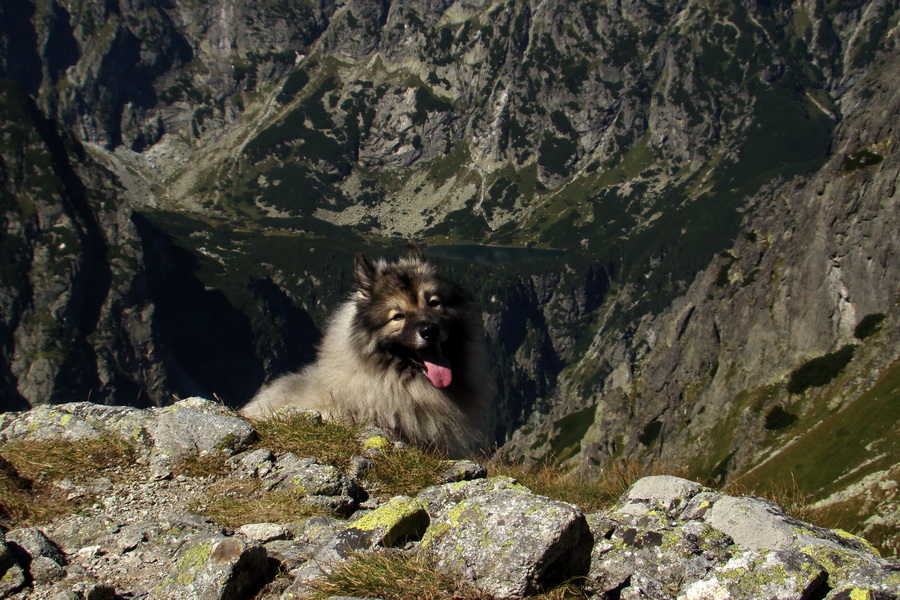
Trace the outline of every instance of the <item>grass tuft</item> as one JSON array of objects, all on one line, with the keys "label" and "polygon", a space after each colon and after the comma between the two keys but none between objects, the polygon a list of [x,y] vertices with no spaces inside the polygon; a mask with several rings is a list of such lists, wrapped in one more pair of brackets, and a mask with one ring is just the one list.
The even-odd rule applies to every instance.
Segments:
[{"label": "grass tuft", "polygon": [[376,484],[380,493],[390,496],[401,494],[414,495],[437,482],[440,476],[446,469],[446,465],[438,454],[413,447],[409,447],[403,450],[393,449],[378,455],[374,458],[375,466],[365,477]]},{"label": "grass tuft", "polygon": [[258,480],[244,480],[224,479],[214,483],[196,500],[188,505],[189,509],[211,519],[222,527],[234,529],[248,523],[261,523],[265,522],[284,523],[295,522],[311,517],[331,514],[327,509],[302,502],[302,495],[296,491],[266,491]]},{"label": "grass tuft", "polygon": [[49,441],[23,441],[7,444],[0,448],[0,525],[8,527],[43,523],[60,516],[77,512],[81,507],[94,503],[94,498],[88,495],[70,497],[61,489],[53,485],[54,481],[65,478],[75,480],[93,477],[104,471],[111,472],[117,468],[129,466],[133,463],[135,448],[124,439],[115,437],[102,438],[74,441],[57,440]]},{"label": "grass tuft", "polygon": [[490,476],[504,475],[512,477],[537,494],[577,505],[587,514],[605,510],[613,506],[635,481],[647,475],[656,474],[636,461],[617,460],[612,462],[599,476],[592,476],[567,470],[555,461],[548,461],[532,467],[527,467],[517,464],[497,462],[490,465]]},{"label": "grass tuft", "polygon": [[[301,413],[289,413],[251,422],[259,435],[258,447],[266,448],[276,454],[291,452],[299,456],[316,458],[324,463],[333,465],[345,470],[353,457],[368,454],[361,440],[359,427],[315,419]],[[414,494],[431,485],[435,484],[446,467],[439,452],[409,446],[403,450],[389,449],[373,456],[374,468],[365,475],[367,479],[376,486],[379,493],[385,495]]]},{"label": "grass tuft", "polygon": [[346,468],[353,456],[361,453],[358,435],[360,430],[359,426],[349,426],[313,418],[306,414],[289,411],[287,414],[278,414],[265,419],[250,421],[259,436],[258,447],[264,447],[276,454],[291,452],[304,457],[313,457],[325,463],[334,465],[342,469]]},{"label": "grass tuft", "polygon": [[[435,568],[428,559],[421,555],[412,555],[395,551],[373,553],[361,553],[336,568],[325,576],[312,582],[310,591],[303,600],[322,600],[333,597],[380,598],[384,600],[489,600],[489,596],[452,576]],[[581,600],[588,597],[576,583],[570,582],[555,588],[546,594],[535,596],[535,600]]]}]

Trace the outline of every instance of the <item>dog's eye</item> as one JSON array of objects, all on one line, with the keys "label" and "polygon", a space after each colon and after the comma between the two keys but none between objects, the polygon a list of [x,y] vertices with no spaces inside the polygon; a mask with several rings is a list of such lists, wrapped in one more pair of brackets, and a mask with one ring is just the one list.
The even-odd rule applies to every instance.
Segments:
[{"label": "dog's eye", "polygon": [[392,321],[397,322],[402,321],[405,317],[406,316],[402,313],[397,313],[390,317]]},{"label": "dog's eye", "polygon": [[429,299],[428,305],[433,308],[441,307],[442,303],[440,299],[436,297]]}]

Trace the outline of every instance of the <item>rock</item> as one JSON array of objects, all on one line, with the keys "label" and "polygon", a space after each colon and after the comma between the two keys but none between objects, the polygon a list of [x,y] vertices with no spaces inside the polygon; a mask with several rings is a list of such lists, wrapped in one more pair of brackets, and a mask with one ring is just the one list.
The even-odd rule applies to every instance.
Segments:
[{"label": "rock", "polygon": [[406,496],[396,496],[382,506],[366,514],[341,530],[324,544],[316,553],[312,560],[300,567],[295,574],[295,581],[290,590],[302,590],[305,583],[328,572],[357,552],[396,546],[410,540],[420,540],[429,525],[429,518],[423,502]]},{"label": "rock", "polygon": [[5,597],[25,586],[28,580],[26,572],[19,563],[14,551],[5,543],[3,534],[0,531],[0,597]]},{"label": "rock", "polygon": [[262,546],[254,543],[249,544],[236,537],[215,536],[196,539],[186,544],[176,558],[175,567],[162,583],[153,590],[155,595],[173,600],[240,600],[251,596],[262,587],[269,575],[269,569],[265,550]]},{"label": "rock", "polygon": [[25,412],[4,415],[0,432],[0,441],[7,443],[22,440],[61,440],[76,441],[107,436],[118,436],[135,443],[138,448],[151,445],[150,438],[147,429],[152,420],[152,414],[139,409],[122,406],[107,406],[83,402],[55,405],[42,405]]},{"label": "rock", "polygon": [[446,462],[446,469],[438,478],[438,483],[448,483],[478,479],[484,479],[487,475],[487,469],[482,465],[470,460],[451,460]]},{"label": "rock", "polygon": [[52,581],[64,577],[66,573],[64,568],[67,562],[62,551],[37,528],[11,529],[6,535],[6,544],[19,552],[19,563],[27,566],[30,577],[34,580],[40,582]]},{"label": "rock", "polygon": [[247,448],[256,438],[256,432],[244,419],[228,414],[225,409],[209,401],[199,398],[191,398],[180,401],[169,407],[158,409],[158,415],[151,428],[151,433],[154,443],[154,452],[168,460],[175,460],[189,455],[198,456],[223,453],[227,456],[231,456]]},{"label": "rock", "polygon": [[362,493],[356,482],[345,475],[333,465],[325,465],[312,458],[300,458],[291,452],[278,457],[273,469],[260,478],[266,489],[291,490],[305,496],[305,501],[344,514],[351,514],[362,497]]},{"label": "rock", "polygon": [[406,496],[395,496],[390,501],[355,521],[337,535],[336,551],[344,557],[351,552],[364,549],[371,549],[377,547],[391,547],[400,545],[409,540],[420,540],[429,526],[429,517],[423,502]]},{"label": "rock", "polygon": [[432,520],[445,518],[447,512],[460,502],[465,499],[488,493],[503,491],[530,493],[529,489],[508,477],[501,476],[488,479],[482,479],[432,486],[419,493],[417,497],[426,504],[427,511]]},{"label": "rock", "polygon": [[485,593],[502,598],[520,598],[549,588],[570,578],[587,575],[593,538],[582,511],[572,505],[531,494],[524,490],[508,487],[470,494],[448,510],[440,510],[422,540],[422,551],[433,559],[437,568],[461,575]]},{"label": "rock", "polygon": [[755,496],[737,498],[714,492],[696,483],[672,477],[647,477],[636,482],[610,512],[587,517],[597,541],[593,549],[589,579],[593,588],[600,593],[627,593],[646,598],[717,599],[723,600],[754,597],[802,600],[814,596],[833,598],[837,590],[866,590],[876,597],[896,598],[893,591],[900,588],[900,567],[879,557],[866,541],[841,531],[822,528],[788,517],[780,506]]},{"label": "rock", "polygon": [[243,477],[264,477],[270,473],[274,467],[275,458],[270,450],[263,448],[258,449],[237,455],[229,459],[228,463],[235,472],[235,475]]},{"label": "rock", "polygon": [[287,539],[291,535],[289,530],[284,526],[274,523],[256,523],[243,525],[237,530],[240,534],[250,539],[264,544],[268,542]]},{"label": "rock", "polygon": [[686,587],[678,596],[678,600],[736,600],[750,598],[765,598],[773,600],[802,600],[821,587],[827,579],[827,574],[821,566],[805,554],[795,551],[748,552],[739,554],[701,580]]}]

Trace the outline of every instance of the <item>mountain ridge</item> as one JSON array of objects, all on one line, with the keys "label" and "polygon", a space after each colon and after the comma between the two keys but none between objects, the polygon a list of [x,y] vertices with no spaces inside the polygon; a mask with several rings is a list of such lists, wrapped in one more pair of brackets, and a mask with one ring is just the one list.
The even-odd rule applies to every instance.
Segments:
[{"label": "mountain ridge", "polygon": [[[308,362],[327,312],[350,287],[348,270],[353,252],[391,252],[405,236],[432,243],[560,249],[555,259],[521,255],[491,266],[440,258],[482,301],[500,389],[494,437],[508,455],[532,461],[554,456],[584,470],[603,469],[613,460],[685,462],[698,477],[733,478],[814,426],[842,401],[890,394],[896,343],[896,220],[897,8],[890,2],[549,3],[541,2],[420,2],[270,3],[30,0],[0,7],[0,77],[15,81],[25,98],[4,94],[3,198],[2,339],[4,409],[76,399],[147,405],[197,393],[239,405],[262,380]],[[789,393],[793,374],[849,347],[854,355],[827,383]],[[853,336],[856,326],[882,314],[878,331],[862,341]],[[824,502],[824,486],[800,477],[805,492]],[[700,432],[709,440],[698,456],[688,441]],[[866,441],[899,458],[900,452],[880,438]]]}]

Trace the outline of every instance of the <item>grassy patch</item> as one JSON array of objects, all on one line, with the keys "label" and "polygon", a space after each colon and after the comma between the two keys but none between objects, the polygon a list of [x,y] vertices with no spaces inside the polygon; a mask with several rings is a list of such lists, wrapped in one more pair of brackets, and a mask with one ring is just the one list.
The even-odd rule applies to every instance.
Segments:
[{"label": "grassy patch", "polygon": [[[347,468],[352,457],[367,454],[360,437],[360,427],[313,419],[300,413],[277,415],[267,419],[252,422],[259,436],[258,447],[266,448],[276,454],[291,452],[299,456],[315,458],[324,463],[334,465],[343,470]],[[365,476],[377,488],[378,492],[386,495],[413,494],[437,482],[446,465],[439,453],[410,446],[402,450],[390,449],[373,456],[374,466]]]},{"label": "grassy patch", "polygon": [[528,467],[518,464],[498,462],[489,465],[489,476],[507,476],[512,477],[537,494],[579,506],[587,514],[609,509],[633,483],[642,477],[658,473],[647,468],[635,461],[615,460],[608,465],[599,476],[591,476],[571,471],[563,467],[556,461],[548,461],[536,466]]},{"label": "grassy patch", "polygon": [[209,487],[202,496],[189,505],[189,509],[210,518],[221,526],[228,528],[235,528],[248,523],[261,523],[265,522],[286,523],[297,521],[314,516],[331,514],[327,509],[302,502],[302,493],[295,490],[281,491],[266,491],[258,480],[234,479],[222,479]]},{"label": "grassy patch", "polygon": [[111,437],[78,441],[29,441],[13,442],[0,448],[0,524],[9,527],[24,524],[42,523],[66,514],[77,512],[81,507],[94,503],[94,498],[87,495],[71,498],[61,489],[52,484],[59,479],[68,478],[76,481],[133,464],[134,448],[124,439]]},{"label": "grassy patch", "polygon": [[580,443],[595,419],[596,404],[563,417],[554,424],[559,432],[552,441],[550,452],[559,462],[563,461],[577,453],[580,449]]},{"label": "grassy patch", "polygon": [[303,457],[312,457],[342,469],[346,468],[353,456],[362,453],[358,437],[359,428],[315,419],[300,413],[279,414],[267,419],[251,421],[259,437],[258,446],[266,448],[276,454],[291,452]]},{"label": "grassy patch", "polygon": [[[381,552],[377,553],[361,553],[312,583],[312,591],[302,597],[308,600],[321,600],[334,597],[380,598],[384,600],[486,600],[490,597],[450,575],[437,569],[428,559],[421,555],[413,556],[398,552]],[[565,584],[535,598],[541,600],[583,599],[588,597],[576,584]]]},{"label": "grassy patch", "polygon": [[412,447],[401,450],[393,449],[376,456],[374,468],[366,474],[366,478],[377,484],[378,491],[388,496],[392,496],[401,494],[414,495],[425,488],[435,484],[438,480],[438,476],[446,469],[446,465],[438,454]]},{"label": "grassy patch", "polygon": [[818,500],[857,482],[868,475],[885,469],[900,462],[900,439],[895,433],[896,425],[900,420],[900,363],[895,363],[884,371],[874,386],[835,412],[830,414],[766,463],[737,478],[738,483],[757,493],[764,493],[780,485],[788,478],[804,493]]}]

